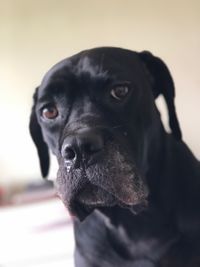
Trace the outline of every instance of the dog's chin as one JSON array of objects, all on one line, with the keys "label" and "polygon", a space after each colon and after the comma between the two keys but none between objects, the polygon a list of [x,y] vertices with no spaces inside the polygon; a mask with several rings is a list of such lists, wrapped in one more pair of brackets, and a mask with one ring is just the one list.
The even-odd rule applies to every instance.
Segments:
[{"label": "dog's chin", "polygon": [[67,207],[70,213],[75,217],[82,221],[87,217],[96,209],[107,207],[111,208],[118,204],[118,200],[113,195],[107,192],[103,189],[92,184],[88,183],[84,190],[81,190],[77,195],[75,199],[70,203],[68,203],[68,207]]},{"label": "dog's chin", "polygon": [[84,204],[77,201],[78,202],[75,202],[72,210],[70,209],[69,209],[72,216],[80,221],[84,221],[89,215],[93,213],[94,210],[104,208],[110,208],[115,206],[107,206],[107,204],[103,205],[99,205],[98,202],[96,205]]},{"label": "dog's chin", "polygon": [[69,203],[64,202],[71,215],[74,219],[78,219],[79,221],[83,221],[95,210],[105,211],[106,210],[110,212],[108,213],[112,212],[113,207],[114,208],[127,209],[133,213],[135,215],[139,213],[144,210],[147,206],[147,202],[148,203],[146,199],[142,199],[141,202],[134,203],[128,204],[127,203],[122,201],[115,196],[101,188],[96,186],[89,183],[85,188],[85,189],[81,191],[77,194],[76,198]]},{"label": "dog's chin", "polygon": [[86,219],[86,217],[88,217],[94,210],[96,208],[89,205],[86,205],[82,203],[78,202],[80,201],[75,201],[73,204],[73,205],[67,207],[72,217],[78,219],[80,221],[82,221]]}]

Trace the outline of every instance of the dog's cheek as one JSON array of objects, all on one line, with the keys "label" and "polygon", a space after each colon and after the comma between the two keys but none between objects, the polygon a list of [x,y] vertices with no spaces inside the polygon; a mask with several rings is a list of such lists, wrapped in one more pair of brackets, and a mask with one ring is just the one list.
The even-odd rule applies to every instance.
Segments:
[{"label": "dog's cheek", "polygon": [[124,173],[117,170],[111,174],[110,174],[105,171],[96,169],[96,171],[93,170],[93,174],[89,171],[86,172],[88,177],[89,177],[90,182],[95,185],[100,187],[117,198],[120,202],[125,204],[126,205],[136,205],[142,202],[147,198],[148,192],[147,188],[140,178],[134,175],[135,174],[129,175],[124,175]]},{"label": "dog's cheek", "polygon": [[86,170],[86,174],[91,183],[102,188],[103,189],[116,197],[118,200],[127,205],[134,205],[138,204],[142,202],[147,198],[148,192],[147,187],[142,179],[138,173],[133,163],[129,162],[127,158],[123,152],[119,152],[119,148],[110,147],[107,152],[104,158],[100,163],[90,167]]}]

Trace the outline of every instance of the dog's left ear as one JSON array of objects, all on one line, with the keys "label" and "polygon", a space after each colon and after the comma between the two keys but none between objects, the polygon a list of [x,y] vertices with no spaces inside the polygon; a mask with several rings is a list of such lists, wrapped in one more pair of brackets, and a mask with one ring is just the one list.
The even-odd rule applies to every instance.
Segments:
[{"label": "dog's left ear", "polygon": [[155,100],[159,95],[163,95],[167,105],[169,117],[169,124],[172,131],[173,136],[178,140],[182,140],[182,135],[177,117],[174,103],[175,93],[175,89],[172,77],[171,76],[170,72],[165,64],[160,58],[153,56],[150,52],[146,51],[142,51],[144,52],[139,53],[139,56],[146,66],[149,72],[153,79],[153,93]]},{"label": "dog's left ear", "polygon": [[33,97],[34,103],[32,109],[29,126],[30,133],[34,143],[36,146],[40,162],[40,167],[42,175],[45,178],[48,174],[50,162],[48,149],[47,145],[44,140],[43,137],[42,133],[41,128],[38,122],[35,110],[35,107],[37,99],[37,93],[38,89],[37,87]]}]

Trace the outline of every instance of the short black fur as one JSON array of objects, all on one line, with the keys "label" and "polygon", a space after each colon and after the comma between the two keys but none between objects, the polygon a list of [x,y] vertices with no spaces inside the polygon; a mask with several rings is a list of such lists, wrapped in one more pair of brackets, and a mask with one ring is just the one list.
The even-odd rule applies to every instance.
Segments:
[{"label": "short black fur", "polygon": [[[49,166],[49,159],[48,148],[55,154],[58,160],[59,167],[56,185],[58,193],[64,204],[75,217],[74,226],[76,246],[75,253],[75,267],[200,267],[200,164],[183,141],[176,113],[174,101],[175,93],[174,84],[168,68],[162,60],[145,51],[140,53],[118,48],[104,47],[84,51],[60,62],[48,71],[35,94],[30,123],[30,132],[38,152],[43,177],[47,175]],[[154,101],[159,95],[163,95],[167,105],[169,117],[169,122],[172,133],[167,133],[162,124],[159,113]],[[49,105],[57,109],[59,115],[52,119],[48,119],[43,116],[42,110]],[[127,92],[120,100],[114,97],[117,89]]]}]

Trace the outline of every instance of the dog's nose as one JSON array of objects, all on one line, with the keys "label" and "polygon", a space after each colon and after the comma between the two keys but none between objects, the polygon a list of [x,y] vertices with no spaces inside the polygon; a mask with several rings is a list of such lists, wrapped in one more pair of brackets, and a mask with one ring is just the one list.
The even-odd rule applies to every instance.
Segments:
[{"label": "dog's nose", "polygon": [[65,162],[70,163],[74,163],[72,164],[78,163],[82,160],[86,160],[87,161],[91,159],[96,154],[102,150],[104,146],[104,141],[103,134],[99,133],[94,130],[88,129],[86,130],[78,131],[78,132],[72,135],[66,137],[63,143],[61,152]]}]

